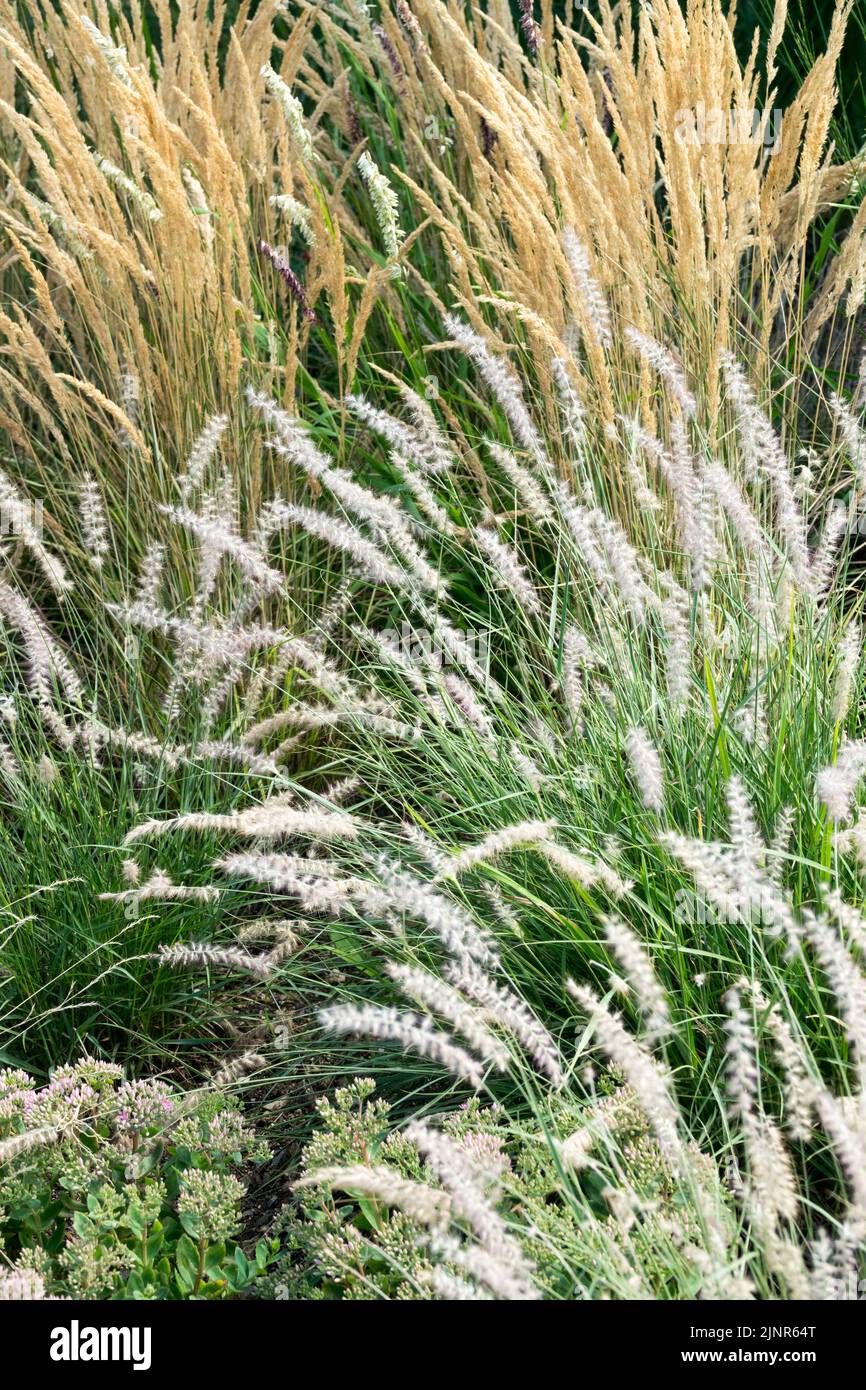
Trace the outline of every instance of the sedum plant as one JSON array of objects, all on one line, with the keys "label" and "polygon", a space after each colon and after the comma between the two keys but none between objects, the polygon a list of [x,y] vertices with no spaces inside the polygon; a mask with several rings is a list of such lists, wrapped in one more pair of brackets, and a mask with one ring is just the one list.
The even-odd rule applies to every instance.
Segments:
[{"label": "sedum plant", "polygon": [[0,1079],[0,1296],[15,1297],[68,1297],[90,1299],[222,1299],[243,1293],[261,1277],[273,1252],[265,1241],[249,1257],[237,1242],[245,1188],[236,1171],[270,1156],[268,1146],[256,1137],[234,1102],[220,1092],[180,1092],[156,1079],[125,1081],[121,1067],[84,1056],[74,1065],[56,1068],[48,1084],[40,1087],[22,1070],[3,1070]]}]

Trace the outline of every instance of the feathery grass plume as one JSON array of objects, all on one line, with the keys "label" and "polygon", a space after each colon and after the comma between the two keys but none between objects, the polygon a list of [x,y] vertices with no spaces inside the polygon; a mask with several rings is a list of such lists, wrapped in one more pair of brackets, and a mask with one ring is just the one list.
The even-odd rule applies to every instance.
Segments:
[{"label": "feathery grass plume", "polygon": [[494,736],[494,728],[490,717],[469,683],[463,680],[452,672],[446,672],[442,679],[442,684],[449,697],[485,742],[490,742]]},{"label": "feathery grass plume", "polygon": [[279,893],[297,897],[304,910],[311,912],[340,912],[349,906],[357,895],[367,900],[367,885],[360,880],[328,877],[316,873],[316,860],[310,860],[308,872],[298,873],[298,857],[253,851],[246,853],[232,853],[217,860],[214,867],[229,876],[247,878],[255,882],[267,885]]},{"label": "feathery grass plume", "polygon": [[415,602],[418,612],[436,643],[455,665],[483,689],[488,698],[498,699],[499,689],[493,677],[484,669],[476,658],[471,644],[466,638],[443,614],[440,607],[428,603],[424,600],[416,598]]},{"label": "feathery grass plume", "polygon": [[616,958],[633,993],[647,1029],[646,1036],[648,1043],[670,1034],[671,1028],[667,998],[659,983],[650,959],[636,935],[620,917],[608,916],[604,918],[605,940]]},{"label": "feathery grass plume", "polygon": [[523,1253],[518,1242],[490,1201],[485,1188],[485,1174],[460,1147],[455,1140],[441,1131],[416,1120],[407,1127],[405,1133],[418,1150],[451,1198],[453,1215],[467,1223],[474,1234],[477,1244],[460,1246],[456,1240],[442,1242],[438,1247],[439,1252],[484,1284],[498,1297],[519,1301],[532,1300],[539,1296],[532,1279],[533,1269]]},{"label": "feathery grass plume", "polygon": [[815,1097],[815,1106],[821,1125],[829,1139],[850,1190],[851,1202],[846,1215],[846,1221],[856,1234],[856,1238],[861,1246],[866,1230],[866,1152],[862,1131],[862,1120],[856,1115],[852,1117],[846,1114],[839,1100],[823,1088],[818,1088]]},{"label": "feathery grass plume", "polygon": [[276,99],[283,111],[298,154],[305,164],[312,164],[316,158],[311,137],[301,103],[294,95],[290,88],[268,62],[260,68],[260,75],[264,78],[267,91]]},{"label": "feathery grass plume", "polygon": [[734,409],[740,443],[753,479],[766,477],[771,484],[776,502],[776,525],[786,548],[797,583],[805,593],[810,590],[810,572],[805,520],[794,493],[788,462],[773,426],[758,404],[742,366],[728,351],[722,351],[720,358],[728,395]]},{"label": "feathery grass plume", "polygon": [[850,741],[841,747],[835,763],[821,770],[816,778],[816,790],[820,801],[826,806],[829,816],[835,821],[845,821],[850,818],[857,789],[866,771],[866,741]]},{"label": "feathery grass plume", "polygon": [[[387,539],[413,579],[422,587],[437,595],[443,592],[443,583],[437,570],[430,565],[413,537],[409,518],[400,505],[387,496],[381,495],[358,483],[346,471],[328,466],[315,476],[345,507]],[[279,524],[283,514],[283,504],[274,501],[270,510],[274,524]]]},{"label": "feathery grass plume", "polygon": [[836,998],[848,1042],[853,1052],[862,1092],[866,1081],[866,977],[838,932],[822,917],[812,913],[804,913],[805,931]]},{"label": "feathery grass plume", "polygon": [[491,440],[486,440],[487,448],[499,467],[508,479],[526,510],[528,516],[536,523],[545,524],[553,520],[553,514],[550,502],[543,489],[530,472],[520,464],[512,450],[506,448]]},{"label": "feathery grass plume", "polygon": [[451,467],[452,460],[443,441],[440,437],[432,414],[425,422],[426,428],[421,430],[376,407],[363,396],[350,393],[345,398],[346,407],[372,431],[386,440],[405,465],[407,461],[424,474],[439,474]]},{"label": "feathery grass plume", "polygon": [[82,534],[89,562],[95,570],[101,569],[105,558],[109,551],[107,520],[98,483],[91,473],[86,473],[79,482],[80,516]]},{"label": "feathery grass plume", "polygon": [[[369,194],[389,262],[395,261],[399,255],[404,235],[398,224],[399,210],[399,202],[396,194],[386,175],[382,173],[366,149],[358,157],[358,169]],[[399,267],[395,266],[393,271],[399,274]]]},{"label": "feathery grass plume", "polygon": [[790,1023],[783,1013],[778,1000],[769,1005],[757,981],[745,982],[758,1010],[760,1010],[773,1041],[773,1048],[782,1071],[785,1105],[783,1118],[785,1127],[793,1140],[800,1142],[807,1140],[812,1132],[816,1083],[809,1070],[803,1042],[795,1036]]},{"label": "feathery grass plume", "polygon": [[710,513],[711,495],[707,493],[696,470],[695,462],[682,419],[675,415],[670,422],[671,443],[670,460],[667,476],[675,502],[682,549],[689,558],[692,590],[701,594],[710,584],[714,545],[712,519]]},{"label": "feathery grass plume", "polygon": [[492,934],[473,920],[463,908],[444,893],[384,860],[380,865],[381,886],[371,886],[373,901],[378,897],[381,903],[393,911],[423,921],[439,939],[449,954],[458,960],[468,957],[486,967],[495,967],[499,961]]},{"label": "feathery grass plume", "polygon": [[858,622],[850,622],[839,643],[835,681],[832,694],[831,712],[834,723],[841,724],[845,721],[850,704],[855,675],[861,653],[861,635]]},{"label": "feathery grass plume", "polygon": [[417,742],[420,736],[417,730],[397,720],[364,707],[346,706],[336,709],[319,706],[305,706],[298,704],[271,717],[248,729],[245,738],[247,745],[259,740],[278,730],[287,728],[299,731],[336,727],[342,724],[364,728],[400,742]]},{"label": "feathery grass plume", "polygon": [[706,901],[714,906],[721,921],[763,926],[770,936],[785,936],[790,953],[797,954],[802,936],[802,924],[787,896],[776,887],[772,877],[762,865],[743,851],[743,845],[727,845],[665,832],[659,836],[659,842],[688,870]]},{"label": "feathery grass plume", "polygon": [[[625,438],[624,463],[628,481],[636,506],[649,512],[661,513],[663,509],[662,499],[648,484],[644,468],[637,463],[642,453],[650,456],[663,473],[667,461],[664,450],[657,439],[642,428],[638,421],[621,414],[617,418]],[[606,427],[606,438],[613,440],[619,438],[613,424]]]},{"label": "feathery grass plume", "polygon": [[135,601],[144,612],[152,611],[158,608],[160,593],[163,584],[166,556],[165,546],[158,542],[152,542],[147,546],[138,575],[138,580],[135,597]]},{"label": "feathery grass plume", "polygon": [[137,861],[128,857],[122,861],[121,868],[124,881],[130,886],[134,886],[139,884],[141,880],[141,868]]},{"label": "feathery grass plume", "polygon": [[280,518],[289,524],[297,525],[311,535],[344,552],[364,576],[376,583],[393,586],[399,591],[408,587],[408,575],[389,561],[379,548],[366,538],[351,524],[307,506],[284,503],[280,509]]},{"label": "feathery grass plume", "polygon": [[549,464],[542,441],[526,406],[520,381],[509,365],[491,352],[485,340],[454,314],[444,315],[444,329],[475,364],[481,376],[488,386],[507,419],[517,442],[530,453],[541,466],[547,468]]},{"label": "feathery grass plume", "polygon": [[60,776],[59,770],[55,761],[47,755],[43,754],[39,761],[37,768],[39,779],[44,786],[49,787],[53,786],[58,780]]},{"label": "feathery grass plume", "polygon": [[832,584],[839,561],[839,554],[842,542],[850,527],[848,508],[842,503],[834,503],[828,511],[818,544],[813,553],[810,576],[813,595],[819,601],[824,601],[832,591]]},{"label": "feathery grass plume", "polygon": [[634,726],[628,730],[626,738],[626,749],[633,777],[643,802],[647,809],[661,814],[664,803],[664,779],[660,758],[645,729],[638,726]]},{"label": "feathery grass plume", "polygon": [[692,695],[692,681],[693,647],[690,622],[690,606],[688,593],[669,575],[662,575],[661,580],[665,593],[655,606],[664,631],[665,641],[665,687],[672,712],[678,718],[682,718],[690,706]]},{"label": "feathery grass plume", "polygon": [[9,1163],[32,1149],[54,1144],[67,1132],[60,1126],[44,1126],[24,1131],[0,1140],[0,1165]]},{"label": "feathery grass plume", "polygon": [[20,766],[11,748],[5,738],[0,735],[0,770],[7,780],[14,781],[18,778],[21,772]]},{"label": "feathery grass plume", "polygon": [[731,522],[733,538],[751,555],[758,561],[766,572],[770,574],[772,567],[772,557],[765,533],[758,518],[738,483],[727,467],[717,460],[711,459],[703,462],[702,477]]},{"label": "feathery grass plume", "polygon": [[436,1265],[427,1274],[426,1281],[433,1292],[444,1301],[488,1301],[493,1297],[487,1290],[482,1290],[473,1282],[451,1273],[442,1266]]},{"label": "feathery grass plume", "polygon": [[302,422],[278,406],[275,401],[264,393],[248,387],[246,393],[247,402],[261,414],[268,425],[275,431],[276,439],[289,458],[300,465],[309,476],[315,478],[331,466],[331,460],[318,449]]},{"label": "feathery grass plume", "polygon": [[409,1217],[430,1228],[448,1227],[452,1204],[447,1192],[403,1177],[398,1172],[383,1165],[356,1164],[344,1166],[326,1166],[316,1169],[293,1184],[295,1189],[321,1185],[370,1198],[398,1208]]},{"label": "feathery grass plume", "polygon": [[748,874],[758,874],[765,868],[767,849],[759,830],[747,793],[740,777],[732,775],[726,784],[726,800],[730,830],[730,837],[736,863],[743,865]]},{"label": "feathery grass plume", "polygon": [[522,777],[535,793],[540,793],[545,778],[535,761],[521,749],[520,744],[516,742],[511,745],[509,750],[510,758]]},{"label": "feathery grass plume", "polygon": [[604,348],[610,347],[613,341],[610,313],[605,296],[597,280],[592,274],[589,257],[586,249],[573,228],[565,228],[562,233],[562,241],[576,294],[584,306],[590,327],[600,346]]},{"label": "feathery grass plume", "polygon": [[584,632],[575,624],[565,630],[563,637],[562,674],[562,691],[575,724],[579,726],[585,695],[584,675],[599,664],[599,660]]},{"label": "feathery grass plume", "polygon": [[123,843],[127,846],[143,839],[152,839],[175,831],[218,832],[222,831],[267,841],[295,836],[307,836],[315,839],[353,839],[357,837],[359,827],[348,813],[321,809],[302,809],[284,804],[278,796],[260,805],[224,813],[187,813],[164,819],[152,819],[140,824],[127,833]]},{"label": "feathery grass plume", "polygon": [[420,513],[432,526],[434,530],[445,536],[453,536],[456,529],[446,509],[441,505],[430,486],[408,463],[397,455],[392,455],[393,460],[415,502]]},{"label": "feathery grass plume", "polygon": [[831,392],[828,399],[837,423],[854,472],[858,491],[862,494],[866,491],[866,435],[851,408],[835,392]]},{"label": "feathery grass plume", "polygon": [[405,382],[397,380],[395,383],[406,406],[414,429],[427,451],[426,469],[421,471],[437,473],[445,473],[454,466],[455,459],[452,444],[442,429],[429,401]]},{"label": "feathery grass plume", "polygon": [[510,1058],[507,1048],[485,1028],[483,1015],[468,1004],[458,990],[439,978],[419,968],[389,962],[386,966],[387,973],[404,994],[422,1004],[447,1022],[464,1038],[483,1061],[501,1071],[507,1070]]},{"label": "feathery grass plume", "polygon": [[541,604],[535,589],[515,551],[501,541],[494,531],[487,527],[478,526],[473,529],[473,536],[477,545],[490,564],[492,577],[498,586],[513,596],[519,608],[531,617],[540,617],[542,613]]},{"label": "feathery grass plume", "polygon": [[226,1089],[252,1072],[264,1069],[267,1065],[267,1059],[261,1054],[253,1050],[248,1050],[225,1063],[212,1074],[209,1079],[211,1085],[218,1090]]},{"label": "feathery grass plume", "polygon": [[847,829],[836,831],[833,836],[833,843],[836,850],[843,854],[854,853],[859,870],[866,869],[866,820],[861,816]]},{"label": "feathery grass plume", "polygon": [[19,542],[29,550],[54,592],[61,597],[72,588],[72,583],[61,560],[45,548],[42,536],[42,511],[19,492],[4,471],[0,468],[0,534]]},{"label": "feathery grass plume", "polygon": [[605,582],[608,592],[619,599],[638,625],[642,624],[645,618],[647,605],[654,598],[643,577],[638,553],[620,524],[597,509],[593,509],[585,515],[593,537],[603,556],[605,571]]},{"label": "feathery grass plume", "polygon": [[451,984],[481,1006],[487,1018],[503,1027],[518,1041],[538,1071],[546,1075],[557,1089],[564,1084],[564,1075],[558,1050],[548,1031],[524,1001],[505,986],[498,985],[483,969],[467,956],[446,967],[445,973]]},{"label": "feathery grass plume", "polygon": [[835,1301],[845,1296],[840,1285],[838,1266],[836,1265],[834,1244],[827,1231],[821,1230],[813,1243],[811,1249],[810,1297],[815,1301]]},{"label": "feathery grass plume", "polygon": [[782,808],[777,818],[767,856],[768,868],[772,880],[776,886],[781,886],[786,868],[786,861],[797,812],[793,804]]},{"label": "feathery grass plume", "polygon": [[626,327],[625,337],[642,359],[657,372],[667,388],[670,395],[678,404],[684,416],[691,418],[697,414],[697,403],[693,394],[688,387],[682,367],[668,350],[652,338],[633,327]]},{"label": "feathery grass plume", "polygon": [[527,821],[493,831],[477,844],[466,847],[445,860],[437,877],[455,877],[485,863],[489,863],[501,855],[518,848],[537,845],[548,840],[556,825],[555,821]]},{"label": "feathery grass plume", "polygon": [[131,903],[135,905],[148,901],[164,902],[185,901],[204,903],[216,901],[219,896],[219,889],[214,885],[180,885],[173,882],[170,877],[158,868],[145,883],[116,892],[103,892],[98,895],[100,901],[111,901]]},{"label": "feathery grass plume", "polygon": [[569,376],[565,362],[562,358],[553,357],[550,364],[556,390],[561,420],[561,429],[564,440],[574,456],[581,457],[586,445],[586,412],[578,394]]},{"label": "feathery grass plume", "polygon": [[238,535],[232,521],[228,516],[210,515],[194,511],[191,507],[161,504],[158,510],[174,524],[189,530],[207,551],[230,557],[253,583],[266,592],[273,593],[283,588],[285,583],[284,576],[267,564],[252,546]]},{"label": "feathery grass plume", "polygon": [[747,1157],[749,1174],[746,1195],[750,1213],[762,1237],[764,1254],[771,1269],[782,1278],[794,1297],[806,1297],[807,1279],[802,1251],[785,1236],[783,1228],[796,1220],[799,1202],[795,1176],[780,1133],[773,1122],[758,1110],[759,1069],[752,1022],[742,1003],[740,988],[735,987],[728,992],[725,1001],[729,1016],[727,1027],[728,1087],[734,1112],[739,1122]]},{"label": "feathery grass plume", "polygon": [[[277,856],[281,865],[287,873],[292,873],[300,877],[309,876],[313,873],[319,878],[345,882],[343,866],[334,860],[325,858],[312,847],[303,854],[281,854]],[[255,930],[265,933],[266,928],[270,932],[270,925],[264,922],[255,923]],[[248,932],[245,927],[242,932]]]},{"label": "feathery grass plume", "polygon": [[97,167],[109,183],[122,191],[131,203],[139,207],[148,221],[153,222],[159,221],[163,217],[163,213],[150,193],[140,187],[119,167],[96,151],[92,151],[92,157]]},{"label": "feathery grass plume", "polygon": [[590,888],[600,885],[613,896],[619,898],[629,891],[630,884],[622,878],[602,860],[585,857],[556,841],[546,838],[539,846],[539,850],[548,863],[568,877],[573,879],[585,887]]},{"label": "feathery grass plume", "polygon": [[840,891],[835,889],[824,894],[823,901],[832,916],[861,954],[866,955],[866,920],[856,908],[845,902]]},{"label": "feathery grass plume", "polygon": [[400,1043],[404,1050],[413,1051],[435,1062],[478,1091],[484,1085],[484,1072],[481,1063],[453,1041],[449,1033],[433,1028],[432,1021],[410,1012],[402,1012],[393,1007],[374,1006],[335,1005],[319,1011],[319,1022],[325,1031],[336,1034],[357,1034]]},{"label": "feathery grass plume", "polygon": [[728,1016],[726,1023],[727,1086],[733,1112],[744,1125],[754,1123],[758,1092],[759,1078],[755,1039],[751,1021],[743,1005],[740,988],[732,988],[724,998]]},{"label": "feathery grass plume", "polygon": [[155,957],[160,963],[171,967],[195,969],[199,968],[218,967],[249,973],[264,979],[273,973],[273,964],[268,956],[257,957],[237,947],[214,947],[198,943],[170,945],[161,945]]},{"label": "feathery grass plume", "polygon": [[279,194],[269,197],[269,204],[274,207],[287,218],[291,226],[297,229],[309,248],[314,250],[316,243],[315,234],[312,221],[312,215],[309,209],[292,196],[287,194]]},{"label": "feathery grass plume", "polygon": [[414,849],[423,862],[428,866],[435,875],[442,873],[447,863],[447,856],[442,851],[436,841],[418,825],[411,821],[403,821],[401,828],[401,833],[403,837]]},{"label": "feathery grass plume", "polygon": [[182,498],[186,503],[202,487],[208,467],[213,459],[229,423],[227,415],[215,415],[209,419],[195,441],[178,480]]},{"label": "feathery grass plume", "polygon": [[266,957],[274,967],[284,963],[299,947],[299,937],[296,928],[306,924],[282,920],[275,922],[264,922],[260,924],[249,924],[238,931],[238,941],[240,945],[250,940],[267,941],[271,943]]},{"label": "feathery grass plume", "polygon": [[104,59],[113,76],[128,88],[133,85],[128,68],[127,50],[125,46],[115,44],[107,37],[100,30],[87,15],[81,14],[78,19],[93,43]]},{"label": "feathery grass plume", "polygon": [[592,990],[568,979],[567,988],[591,1023],[601,1048],[608,1058],[622,1073],[633,1089],[647,1118],[655,1131],[663,1150],[676,1165],[682,1162],[683,1148],[679,1135],[679,1113],[673,1094],[672,1079],[669,1072],[643,1047],[632,1036],[624,1025],[620,1016],[611,1012]]},{"label": "feathery grass plume", "polygon": [[79,704],[84,692],[82,683],[69,660],[55,639],[43,617],[14,589],[0,577],[0,619],[18,632],[24,645],[27,658],[27,685],[40,707],[49,711],[56,694],[60,694],[73,704]]}]

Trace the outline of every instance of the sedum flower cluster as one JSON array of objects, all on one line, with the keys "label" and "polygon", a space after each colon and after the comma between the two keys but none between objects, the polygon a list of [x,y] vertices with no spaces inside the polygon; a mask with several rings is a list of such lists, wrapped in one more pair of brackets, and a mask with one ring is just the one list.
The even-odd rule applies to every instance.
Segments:
[{"label": "sedum flower cluster", "polygon": [[0,1298],[224,1298],[240,1292],[260,1278],[273,1252],[262,1242],[249,1257],[237,1243],[246,1188],[233,1170],[268,1159],[269,1147],[256,1136],[233,1100],[219,1091],[180,1093],[158,1079],[125,1080],[121,1067],[85,1056],[73,1065],[59,1067],[41,1088],[24,1070],[0,1069]]}]

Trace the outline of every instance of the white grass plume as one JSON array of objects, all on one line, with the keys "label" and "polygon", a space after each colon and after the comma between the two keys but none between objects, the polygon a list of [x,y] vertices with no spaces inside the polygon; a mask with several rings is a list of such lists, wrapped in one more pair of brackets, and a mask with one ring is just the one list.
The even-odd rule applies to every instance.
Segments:
[{"label": "white grass plume", "polygon": [[518,442],[545,466],[547,460],[543,444],[526,406],[520,381],[509,366],[491,353],[486,341],[453,314],[447,314],[443,320],[446,331],[473,361],[502,409]]},{"label": "white grass plume", "polygon": [[382,1040],[398,1042],[405,1050],[410,1050],[439,1064],[458,1078],[467,1082],[477,1091],[484,1085],[484,1071],[481,1063],[453,1041],[449,1034],[433,1027],[432,1022],[410,1012],[402,1012],[395,1008],[370,1005],[356,1006],[342,1003],[319,1011],[319,1021],[325,1031],[337,1034],[357,1034]]},{"label": "white grass plume", "polygon": [[386,966],[387,973],[404,994],[420,1003],[443,1019],[463,1037],[478,1056],[501,1072],[506,1070],[510,1060],[508,1050],[484,1025],[483,1015],[469,1005],[458,990],[436,976],[420,968],[389,962]]},{"label": "white grass plume", "polygon": [[584,306],[591,329],[601,347],[609,347],[613,340],[610,313],[605,296],[597,280],[592,273],[588,253],[573,228],[565,228],[562,233],[562,241],[575,292]]},{"label": "white grass plume", "polygon": [[555,821],[526,821],[491,832],[475,845],[467,846],[446,860],[439,877],[455,877],[485,863],[490,863],[498,857],[515,849],[536,845],[547,840],[556,827]]},{"label": "white grass plume", "polygon": [[668,1034],[671,1028],[667,998],[658,980],[649,956],[633,931],[618,917],[609,916],[604,919],[605,938],[634,994],[638,1007],[646,1025],[647,1041],[651,1042]]},{"label": "white grass plume", "polygon": [[161,945],[156,958],[162,964],[176,968],[200,968],[217,967],[249,973],[262,978],[270,976],[274,968],[269,956],[257,957],[237,947],[214,947],[202,944],[189,943],[170,946]]},{"label": "white grass plume", "polygon": [[127,846],[143,839],[151,839],[178,831],[207,832],[225,832],[268,841],[299,835],[316,839],[355,839],[358,834],[358,825],[348,813],[320,809],[299,809],[284,805],[277,800],[275,805],[267,801],[261,805],[225,813],[187,813],[168,818],[147,820],[129,831],[123,842]]},{"label": "white grass plume", "polygon": [[477,526],[473,530],[474,539],[490,565],[492,581],[499,587],[512,595],[521,609],[530,617],[540,617],[542,611],[540,601],[536,591],[515,551],[507,545],[489,527]]},{"label": "white grass plume", "polygon": [[456,988],[479,1004],[488,1018],[501,1026],[514,1036],[537,1069],[549,1078],[555,1087],[560,1087],[565,1079],[558,1050],[550,1034],[523,999],[504,986],[498,984],[478,965],[467,957],[446,968],[447,978]]},{"label": "white grass plume", "polygon": [[664,779],[660,758],[645,729],[638,726],[634,726],[628,730],[626,738],[626,749],[633,777],[646,808],[659,814],[662,810],[664,803]]}]

